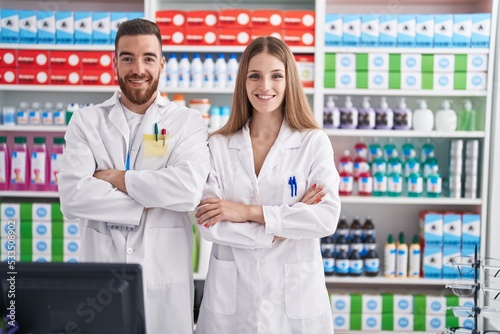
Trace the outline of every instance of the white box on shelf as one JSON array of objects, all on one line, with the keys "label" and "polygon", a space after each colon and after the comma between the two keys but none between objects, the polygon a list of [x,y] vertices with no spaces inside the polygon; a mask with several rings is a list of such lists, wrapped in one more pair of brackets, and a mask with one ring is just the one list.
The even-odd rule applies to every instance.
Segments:
[{"label": "white box on shelf", "polygon": [[442,247],[438,246],[426,245],[423,251],[423,274],[424,278],[438,279],[442,278],[443,256]]},{"label": "white box on shelf", "polygon": [[393,298],[394,306],[393,304],[394,309],[393,313],[404,314],[412,314],[413,312],[413,295],[409,294],[394,294]]},{"label": "white box on shelf", "polygon": [[353,71],[337,71],[336,74],[336,88],[343,89],[352,89],[356,88],[356,73]]},{"label": "white box on shelf", "polygon": [[479,214],[466,214],[468,213],[462,215],[462,246],[474,246],[480,244],[480,232],[481,218]]},{"label": "white box on shelf", "polygon": [[356,54],[352,53],[337,53],[336,56],[335,60],[336,58],[335,70],[338,71],[350,71],[355,72],[356,70]]},{"label": "white box on shelf", "polygon": [[446,91],[450,91],[454,89],[454,77],[453,73],[434,73],[433,78],[433,88],[436,89]]},{"label": "white box on shelf", "polygon": [[470,47],[471,42],[472,30],[472,14],[453,14],[453,27],[452,46],[458,48],[462,47],[466,48]]},{"label": "white box on shelf", "polygon": [[363,293],[362,298],[362,313],[365,314],[381,314],[382,312],[382,296],[379,294],[373,294]]},{"label": "white box on shelf", "polygon": [[378,15],[370,14],[361,15],[361,46],[373,47],[378,45],[379,35],[379,20]]},{"label": "white box on shelf", "polygon": [[1,37],[0,41],[3,43],[19,43],[19,15],[18,10],[8,9],[0,9],[1,26],[0,33],[0,37]]},{"label": "white box on shelf", "polygon": [[19,13],[19,43],[31,43],[35,44],[38,42],[37,37],[37,16],[35,10],[19,10],[18,15]]},{"label": "white box on shelf", "polygon": [[416,16],[416,28],[415,47],[432,47],[434,42],[434,16],[430,14],[420,14]]},{"label": "white box on shelf", "polygon": [[453,28],[453,14],[439,14],[434,16],[435,20],[435,28],[434,43],[434,47],[447,48],[452,46]]},{"label": "white box on shelf", "polygon": [[332,293],[330,296],[331,303],[332,309],[333,314],[342,314],[347,313],[348,315],[351,311],[351,296],[350,294],[338,293]]},{"label": "white box on shelf", "polygon": [[325,21],[325,46],[341,46],[342,44],[343,29],[342,24],[342,15],[338,14],[327,14]]},{"label": "white box on shelf", "polygon": [[445,296],[431,295],[427,295],[426,298],[426,314],[429,315],[445,315],[446,313],[446,306],[447,308],[446,301],[447,301]]},{"label": "white box on shelf", "polygon": [[420,90],[422,86],[422,74],[418,72],[403,72],[402,70],[401,75],[401,89],[404,90]]},{"label": "white box on shelf", "polygon": [[374,53],[370,52],[368,55],[368,70],[371,71],[389,71],[389,54],[387,53]]},{"label": "white box on shelf", "polygon": [[398,32],[397,43],[398,47],[415,47],[416,31],[416,20],[415,15],[406,14],[398,15]]},{"label": "white box on shelf", "polygon": [[333,316],[333,321],[335,330],[340,331],[346,330],[346,331],[350,330],[350,320],[351,316],[350,313],[335,313],[334,311]]},{"label": "white box on shelf", "polygon": [[394,320],[393,327],[394,325],[393,331],[398,331],[413,332],[413,318],[414,318],[412,314],[404,313],[394,313]]},{"label": "white box on shelf", "polygon": [[461,214],[455,213],[445,213],[443,217],[443,244],[450,246],[460,246],[462,234],[462,218]]},{"label": "white box on shelf", "polygon": [[460,245],[456,246],[444,245],[443,248],[443,278],[448,279],[455,279],[460,277],[460,275],[458,269],[454,266],[446,265],[449,264],[455,258],[461,256],[461,250]]},{"label": "white box on shelf", "polygon": [[396,15],[383,14],[385,15],[380,15],[379,20],[379,47],[393,47],[397,45],[398,27],[398,21]]},{"label": "white box on shelf", "polygon": [[74,34],[75,26],[74,17],[74,13],[70,11],[56,11],[56,44],[74,44]]},{"label": "white box on shelf", "polygon": [[420,54],[416,54],[402,53],[401,56],[401,62],[400,66],[401,68],[401,72],[421,72],[422,68],[422,55]]},{"label": "white box on shelf", "polygon": [[361,32],[361,20],[359,15],[348,14],[343,16],[343,46],[360,46]]},{"label": "white box on shelf", "polygon": [[81,12],[79,11],[74,13],[74,44],[92,44],[92,14],[89,12]]},{"label": "white box on shelf", "polygon": [[37,19],[38,41],[39,44],[54,44],[56,40],[56,29],[55,24],[56,20],[55,16],[55,12],[49,11],[37,11]]},{"label": "white box on shelf", "polygon": [[368,88],[371,89],[380,89],[380,90],[389,88],[389,73],[385,71],[369,71],[368,74]]},{"label": "white box on shelf", "polygon": [[471,47],[476,48],[490,48],[491,19],[491,13],[476,13],[472,15],[472,26],[471,43]]},{"label": "white box on shelf", "polygon": [[434,72],[447,73],[453,73],[455,68],[455,55],[451,54],[435,54],[434,57]]},{"label": "white box on shelf", "polygon": [[32,226],[32,237],[35,238],[52,238],[52,222],[48,221],[33,221]]}]

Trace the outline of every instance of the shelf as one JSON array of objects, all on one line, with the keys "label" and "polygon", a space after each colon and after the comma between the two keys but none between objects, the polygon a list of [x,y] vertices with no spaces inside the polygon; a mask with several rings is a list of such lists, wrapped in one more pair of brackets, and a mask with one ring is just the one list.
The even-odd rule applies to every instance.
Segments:
[{"label": "shelf", "polygon": [[397,54],[401,53],[412,54],[489,54],[489,48],[426,48],[418,47],[413,48],[393,47],[366,47],[362,46],[358,47],[349,47],[345,46],[329,47],[328,46],[324,48],[324,53],[392,53]]},{"label": "shelf", "polygon": [[51,125],[53,126],[42,125],[38,126],[30,125],[16,125],[10,126],[4,125],[0,125],[0,130],[3,132],[16,132],[20,131],[25,132],[65,132],[67,127],[65,126],[59,126]]},{"label": "shelf", "polygon": [[59,198],[58,192],[54,191],[0,191],[0,197],[22,198]]},{"label": "shelf", "polygon": [[[241,53],[245,50],[246,46],[222,46],[218,45],[214,46],[204,46],[182,45],[162,45],[162,52],[191,53]],[[315,47],[291,47],[291,51],[295,54],[303,53],[312,54],[315,52]]]},{"label": "shelf", "polygon": [[414,197],[390,197],[386,196],[382,197],[372,196],[340,196],[341,204],[387,204],[392,205],[397,204],[420,205],[452,205],[461,206],[468,205],[472,206],[483,204],[481,199],[464,198],[428,197],[412,198]]},{"label": "shelf", "polygon": [[444,288],[445,284],[450,282],[452,280],[446,279],[435,279],[413,278],[387,278],[382,276],[372,277],[368,277],[364,276],[358,277],[347,276],[347,277],[330,276],[325,278],[326,284],[338,284],[361,285],[373,284],[380,285],[393,285],[397,284],[399,286],[403,285],[416,286],[435,286]]},{"label": "shelf", "polygon": [[114,92],[119,90],[119,86],[74,86],[52,85],[12,85],[0,85],[0,91],[18,91],[25,92],[23,91],[50,92],[80,92],[103,93]]},{"label": "shelf", "polygon": [[[159,89],[160,92],[170,94],[176,93],[193,94],[234,94],[234,88],[207,88],[201,87],[203,88],[163,88]],[[305,93],[310,95],[314,94],[314,88],[304,88]]]},{"label": "shelf", "polygon": [[21,43],[13,44],[0,43],[0,49],[7,49],[30,50],[45,50],[43,51],[52,50],[59,50],[63,51],[67,50],[72,51],[78,50],[79,51],[114,51],[114,44],[59,44],[25,44]]},{"label": "shelf", "polygon": [[439,97],[447,96],[454,97],[480,97],[488,95],[486,90],[479,90],[475,91],[467,90],[454,90],[450,91],[428,90],[410,90],[388,89],[381,90],[371,89],[344,89],[324,88],[324,95],[353,95],[374,96],[372,95],[381,96],[421,96],[432,97],[430,96]]},{"label": "shelf", "polygon": [[480,138],[478,139],[486,137],[484,131],[456,131],[452,132],[434,131],[429,132],[409,130],[373,130],[351,129],[324,129],[325,133],[332,137],[383,137],[406,138]]}]

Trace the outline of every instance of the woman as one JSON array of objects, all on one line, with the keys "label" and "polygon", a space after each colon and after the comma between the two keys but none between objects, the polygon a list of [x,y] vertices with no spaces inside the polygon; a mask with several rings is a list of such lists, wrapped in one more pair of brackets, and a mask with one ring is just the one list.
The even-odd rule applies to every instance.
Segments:
[{"label": "woman", "polygon": [[238,72],[231,114],[227,124],[209,139],[212,169],[199,209],[196,215],[202,236],[214,243],[196,333],[293,333],[324,334],[333,332],[333,323],[324,277],[319,238],[334,233],[340,213],[340,203],[338,193],[339,176],[334,164],[333,152],[330,140],[316,123],[301,85],[293,55],[284,42],[272,37],[259,37],[249,44],[242,55]]}]

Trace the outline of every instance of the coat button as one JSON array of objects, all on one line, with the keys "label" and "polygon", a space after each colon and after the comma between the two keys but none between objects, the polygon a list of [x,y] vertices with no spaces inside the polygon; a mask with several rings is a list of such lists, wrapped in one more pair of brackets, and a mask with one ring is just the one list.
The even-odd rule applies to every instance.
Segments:
[{"label": "coat button", "polygon": [[133,250],[130,246],[126,251],[127,255],[131,255],[133,252]]}]

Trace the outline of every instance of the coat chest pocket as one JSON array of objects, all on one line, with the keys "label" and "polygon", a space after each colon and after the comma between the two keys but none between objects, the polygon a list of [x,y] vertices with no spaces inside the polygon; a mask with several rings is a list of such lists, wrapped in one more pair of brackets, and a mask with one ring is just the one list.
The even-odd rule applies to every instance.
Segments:
[{"label": "coat chest pocket", "polygon": [[301,173],[291,173],[279,177],[279,183],[276,202],[278,204],[283,204],[292,205],[300,201],[306,192],[307,186],[307,181],[305,175]]}]

